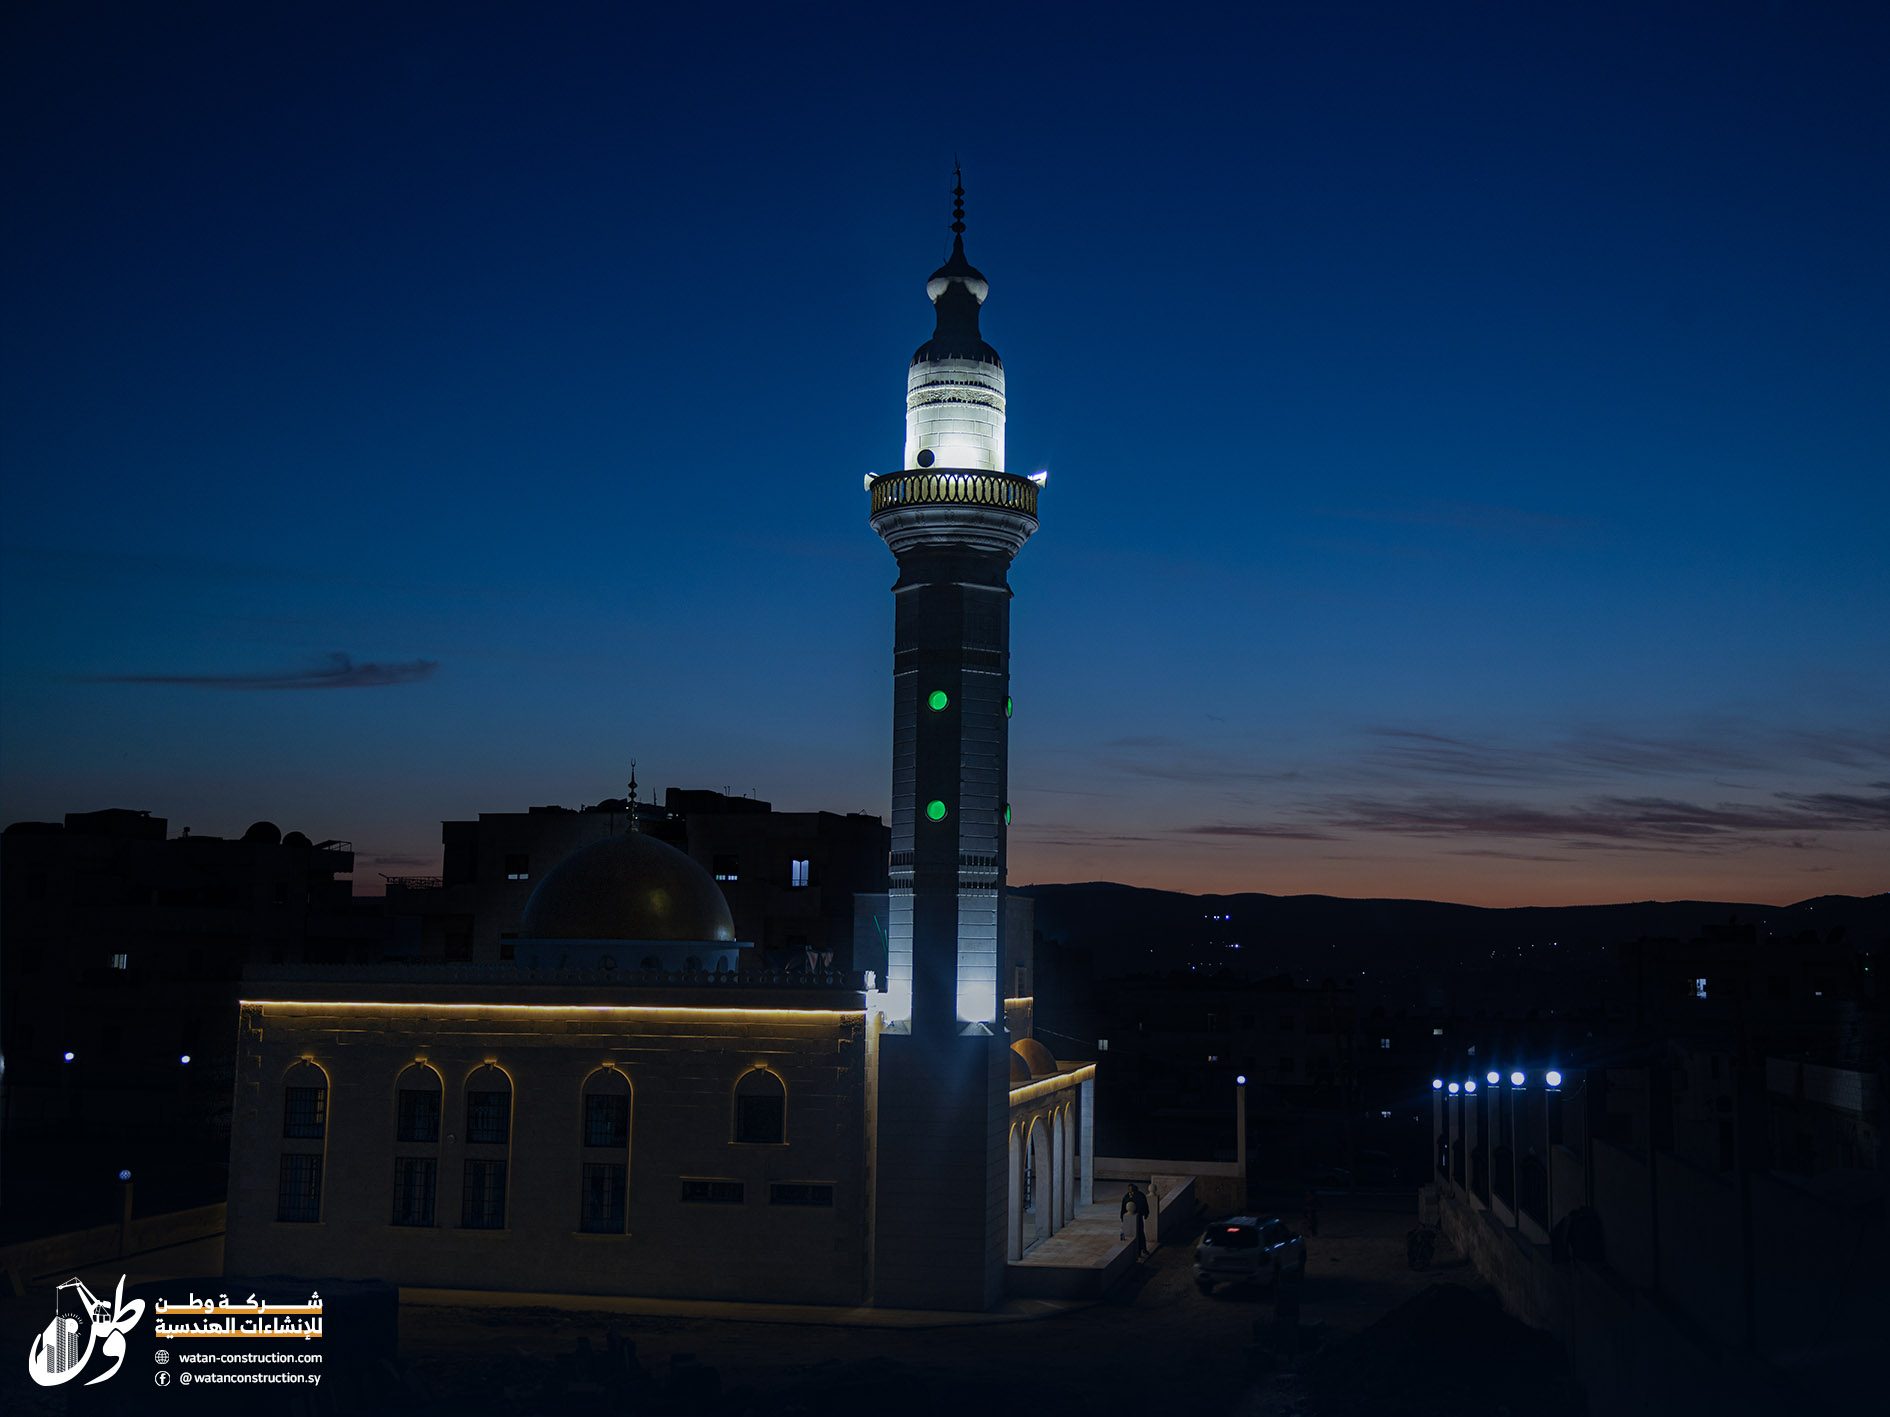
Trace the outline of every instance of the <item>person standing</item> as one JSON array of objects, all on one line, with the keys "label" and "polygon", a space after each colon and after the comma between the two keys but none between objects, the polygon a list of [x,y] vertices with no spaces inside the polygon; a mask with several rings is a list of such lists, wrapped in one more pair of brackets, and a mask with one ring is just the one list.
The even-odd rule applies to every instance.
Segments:
[{"label": "person standing", "polygon": [[1137,1260],[1146,1257],[1148,1253],[1145,1235],[1145,1221],[1149,1211],[1147,1199],[1134,1182],[1130,1181],[1122,1199],[1121,1207],[1124,1239],[1128,1238],[1129,1218],[1133,1214],[1133,1226]]}]

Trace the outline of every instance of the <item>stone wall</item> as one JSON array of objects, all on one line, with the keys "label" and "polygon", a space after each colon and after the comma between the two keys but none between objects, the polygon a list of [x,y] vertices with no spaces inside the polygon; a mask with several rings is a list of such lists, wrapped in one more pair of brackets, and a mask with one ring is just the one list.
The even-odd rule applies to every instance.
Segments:
[{"label": "stone wall", "polygon": [[[751,1009],[501,1007],[471,1004],[389,1010],[319,1002],[243,1006],[226,1247],[228,1271],[387,1280],[400,1285],[853,1304],[865,1298],[867,1207],[864,1018],[856,1013]],[[582,1092],[587,1077],[608,1062],[628,1076],[632,1089],[626,1234],[581,1234]],[[461,1208],[467,1078],[489,1063],[511,1076],[513,1097],[504,1229],[463,1229]],[[396,1079],[419,1058],[444,1078],[435,1226],[393,1225]],[[319,1222],[301,1224],[276,1219],[286,1075],[303,1058],[327,1073],[329,1093]],[[735,1082],[758,1064],[780,1076],[786,1088],[786,1144],[756,1145],[732,1141]],[[773,1203],[777,1181],[832,1184],[832,1207]],[[740,1203],[685,1203],[684,1177],[738,1182]]]}]

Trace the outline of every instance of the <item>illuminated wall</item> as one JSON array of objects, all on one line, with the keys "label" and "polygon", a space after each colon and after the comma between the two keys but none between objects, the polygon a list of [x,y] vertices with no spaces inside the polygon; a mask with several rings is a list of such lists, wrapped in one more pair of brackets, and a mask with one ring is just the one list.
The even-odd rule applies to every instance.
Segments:
[{"label": "illuminated wall", "polygon": [[[1005,406],[1003,370],[998,364],[966,358],[939,358],[913,364],[909,370],[904,468],[910,469],[931,466],[989,471],[1005,470]],[[935,460],[929,464],[920,459],[923,452],[930,452]]]},{"label": "illuminated wall", "polygon": [[[229,1271],[371,1278],[407,1285],[852,1305],[866,1299],[868,1199],[867,1037],[860,995],[845,1009],[621,1007],[622,989],[572,987],[566,1007],[521,1007],[493,1002],[518,990],[495,985],[481,998],[416,994],[392,1004],[312,999],[242,1005],[226,1255]],[[608,1065],[631,1085],[626,1220],[622,1233],[587,1233],[582,1222],[585,1167],[623,1160],[625,1147],[586,1144],[585,1084]],[[398,1084],[420,1058],[443,1081],[436,1141],[417,1152],[437,1159],[432,1225],[394,1224],[396,1157],[417,1150],[402,1143]],[[736,1084],[758,1066],[785,1083],[785,1141],[747,1144],[736,1137]],[[285,1139],[285,1081],[306,1057],[330,1078],[321,1139]],[[277,1219],[284,1151],[323,1154],[319,1220],[293,1223]],[[511,1081],[509,1144],[474,1146],[468,1096],[495,1068]],[[466,1224],[473,1163],[504,1161],[504,1226],[485,1230]]]}]

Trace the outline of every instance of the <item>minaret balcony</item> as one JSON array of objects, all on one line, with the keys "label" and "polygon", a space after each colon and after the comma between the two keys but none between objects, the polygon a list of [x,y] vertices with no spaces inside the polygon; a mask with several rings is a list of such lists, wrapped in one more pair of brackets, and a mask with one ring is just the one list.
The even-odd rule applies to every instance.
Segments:
[{"label": "minaret balcony", "polygon": [[1015,512],[1034,519],[1037,515],[1039,485],[1025,476],[980,470],[935,468],[891,473],[875,478],[870,485],[872,515],[907,507],[977,507]]}]

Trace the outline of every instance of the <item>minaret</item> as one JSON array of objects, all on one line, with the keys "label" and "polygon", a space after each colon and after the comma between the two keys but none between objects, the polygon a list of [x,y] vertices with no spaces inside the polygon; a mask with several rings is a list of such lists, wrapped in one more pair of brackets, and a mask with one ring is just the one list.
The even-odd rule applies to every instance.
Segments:
[{"label": "minaret", "polygon": [[1004,378],[1000,358],[979,333],[979,315],[989,284],[965,257],[962,183],[955,185],[951,255],[926,283],[937,327],[912,358],[908,378],[905,470],[871,479],[871,524],[897,557],[893,670],[893,780],[885,1031],[880,1043],[874,1302],[903,1307],[987,1309],[1001,1297],[1005,1265],[1009,1053],[1002,1006],[1000,928],[1006,864],[1010,562],[1036,528],[1037,482],[1004,472]]}]

